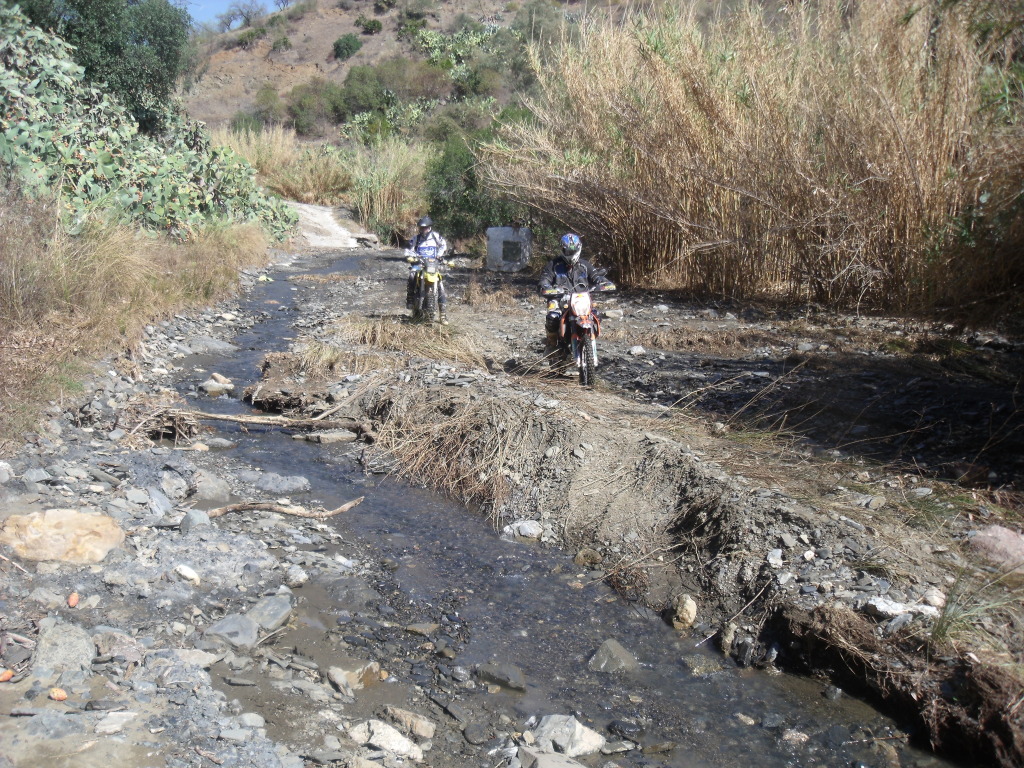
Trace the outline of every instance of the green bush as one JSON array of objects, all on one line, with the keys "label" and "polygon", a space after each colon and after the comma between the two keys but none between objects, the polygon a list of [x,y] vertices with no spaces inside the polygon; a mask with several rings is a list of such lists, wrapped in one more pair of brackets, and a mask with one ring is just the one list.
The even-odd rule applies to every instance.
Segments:
[{"label": "green bush", "polygon": [[291,50],[293,46],[290,40],[287,36],[282,36],[276,39],[275,39],[272,45],[272,50],[275,52]]},{"label": "green bush", "polygon": [[349,33],[337,39],[333,45],[333,51],[335,59],[342,61],[349,59],[362,48],[362,43],[358,36],[352,33]]},{"label": "green bush", "polygon": [[230,130],[235,133],[256,132],[260,131],[263,127],[263,121],[254,113],[243,111],[237,111],[230,121]]},{"label": "green bush", "polygon": [[499,198],[488,192],[477,176],[477,162],[469,146],[476,138],[457,134],[449,136],[442,146],[441,153],[428,163],[426,171],[426,182],[429,210],[438,227],[451,238],[469,238],[483,233],[487,227],[500,225],[525,216],[525,209],[509,201]]},{"label": "green bush", "polygon": [[287,107],[281,99],[276,88],[270,83],[263,83],[256,95],[254,109],[252,114],[264,125],[279,124],[284,121],[287,113]]},{"label": "green bush", "polygon": [[235,45],[240,48],[245,49],[251,48],[261,39],[267,36],[267,29],[263,26],[249,28],[240,33],[235,40]]},{"label": "green bush", "polygon": [[360,15],[355,22],[356,26],[360,28],[364,34],[371,35],[379,33],[382,30],[383,26],[381,21],[377,19],[369,19],[364,15]]},{"label": "green bush", "polygon": [[342,89],[338,84],[320,79],[314,79],[307,83],[293,88],[287,97],[287,108],[296,132],[302,135],[316,135],[322,123],[330,121],[340,122],[346,113],[343,106]]},{"label": "green bush", "polygon": [[210,219],[255,219],[273,236],[285,236],[294,225],[294,214],[279,201],[270,198],[257,186],[253,169],[230,150],[211,146],[205,128],[165,108],[160,117],[165,129],[159,140],[140,133],[136,122],[122,105],[102,91],[85,85],[84,69],[72,62],[70,47],[59,38],[32,27],[21,13],[0,5],[0,105],[0,166],[14,170],[28,189],[45,194],[57,193],[70,217],[72,231],[81,229],[92,215],[101,210],[116,218],[186,238],[192,235]]},{"label": "green bush", "polygon": [[396,7],[397,3],[397,0],[375,0],[374,7],[375,12],[379,14],[383,14]]}]

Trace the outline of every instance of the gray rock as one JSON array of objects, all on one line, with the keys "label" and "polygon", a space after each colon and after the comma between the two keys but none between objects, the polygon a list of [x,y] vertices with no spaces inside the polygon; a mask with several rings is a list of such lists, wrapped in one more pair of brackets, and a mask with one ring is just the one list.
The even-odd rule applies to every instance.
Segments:
[{"label": "gray rock", "polygon": [[261,600],[245,614],[253,620],[264,630],[269,632],[274,631],[284,625],[291,615],[292,609],[291,601],[287,595],[274,595]]},{"label": "gray rock", "polygon": [[484,744],[490,737],[490,729],[485,725],[474,723],[470,723],[463,728],[463,736],[469,744],[476,745]]},{"label": "gray rock", "polygon": [[305,436],[307,441],[323,444],[330,444],[350,442],[358,440],[358,435],[354,432],[343,429],[337,429],[320,432],[311,433]]},{"label": "gray rock", "polygon": [[526,681],[523,672],[515,665],[508,663],[488,663],[480,666],[476,672],[482,682],[496,684],[509,689],[526,691]]},{"label": "gray rock", "polygon": [[349,728],[349,735],[357,744],[368,745],[417,762],[423,760],[423,750],[411,740],[404,736],[392,726],[380,720],[368,720]]},{"label": "gray rock", "polygon": [[36,483],[42,483],[52,479],[52,476],[45,470],[41,468],[32,468],[25,471],[22,476],[25,481]]},{"label": "gray rock", "polygon": [[208,336],[197,336],[189,339],[187,343],[190,350],[196,354],[230,354],[237,351],[237,347],[230,343],[218,340]]},{"label": "gray rock", "polygon": [[150,499],[148,492],[141,489],[134,488],[127,491],[125,495],[126,499],[131,503],[138,505],[148,504]]},{"label": "gray rock", "polygon": [[640,345],[634,345],[628,349],[628,354],[635,356],[643,355],[647,352],[644,347]]},{"label": "gray rock", "polygon": [[254,646],[258,639],[259,624],[250,617],[238,614],[229,614],[206,629],[203,634],[208,638],[225,641],[235,648],[248,649]]},{"label": "gray rock", "polygon": [[184,535],[189,533],[190,531],[198,526],[204,525],[208,526],[212,524],[208,514],[204,511],[196,509],[188,509],[179,523],[179,530]]},{"label": "gray rock", "polygon": [[195,489],[193,498],[204,501],[227,502],[231,497],[231,488],[225,480],[208,471],[200,469],[195,474]]},{"label": "gray rock", "polygon": [[615,639],[607,639],[599,648],[589,662],[588,667],[593,671],[611,673],[622,671],[632,671],[639,668],[639,663],[633,655]]},{"label": "gray rock", "polygon": [[147,491],[149,498],[149,508],[156,514],[162,516],[169,516],[173,511],[173,504],[159,488],[153,487],[148,487]]},{"label": "gray rock", "polygon": [[252,731],[246,728],[228,728],[220,731],[219,736],[221,740],[237,743],[244,743],[248,741],[252,738]]},{"label": "gray rock", "polygon": [[32,670],[33,675],[41,680],[50,681],[65,673],[79,673],[89,670],[95,654],[95,646],[91,637],[84,629],[76,625],[61,623],[51,619],[44,619],[40,624],[40,630],[33,659]]},{"label": "gray rock", "polygon": [[227,439],[217,437],[206,440],[207,446],[212,449],[230,449],[236,447],[237,443]]},{"label": "gray rock", "polygon": [[238,716],[239,725],[249,728],[261,728],[265,726],[266,722],[262,716],[256,713],[244,713]]},{"label": "gray rock", "polygon": [[9,482],[13,478],[14,474],[11,465],[6,462],[0,462],[0,485],[3,485]]},{"label": "gray rock", "polygon": [[309,491],[311,484],[307,478],[300,476],[282,476],[275,473],[267,473],[259,478],[254,485],[260,490],[274,494],[288,494]]},{"label": "gray rock", "polygon": [[208,395],[212,397],[218,397],[222,395],[229,394],[234,391],[234,384],[229,381],[219,381],[213,378],[211,378],[199,384],[199,388]]}]

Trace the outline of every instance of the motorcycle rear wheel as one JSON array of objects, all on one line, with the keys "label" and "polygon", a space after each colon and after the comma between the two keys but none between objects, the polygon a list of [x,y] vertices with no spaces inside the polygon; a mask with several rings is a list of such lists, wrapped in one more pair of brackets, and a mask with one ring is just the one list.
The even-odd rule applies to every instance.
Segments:
[{"label": "motorcycle rear wheel", "polygon": [[578,342],[580,354],[579,377],[579,382],[581,386],[588,387],[594,386],[596,379],[596,365],[593,340],[589,333],[581,336]]}]

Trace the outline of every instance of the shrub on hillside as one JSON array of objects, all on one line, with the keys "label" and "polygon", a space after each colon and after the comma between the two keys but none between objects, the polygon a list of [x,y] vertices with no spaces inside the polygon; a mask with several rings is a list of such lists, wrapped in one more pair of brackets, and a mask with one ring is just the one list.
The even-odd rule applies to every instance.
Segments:
[{"label": "shrub on hillside", "polygon": [[374,9],[376,13],[383,14],[396,7],[397,5],[397,0],[374,0]]},{"label": "shrub on hillside", "polygon": [[316,135],[322,124],[328,122],[339,122],[345,114],[342,95],[342,88],[334,82],[316,78],[291,90],[287,98],[287,109],[297,133],[301,135]]},{"label": "shrub on hillside", "polygon": [[371,35],[379,33],[383,29],[383,25],[381,21],[377,19],[370,19],[361,14],[355,21],[356,26],[360,28],[364,34]]},{"label": "shrub on hillside", "polygon": [[334,41],[333,48],[333,52],[335,59],[342,61],[346,60],[360,50],[362,43],[358,36],[352,33],[348,33]]},{"label": "shrub on hillside", "polygon": [[272,51],[277,52],[292,50],[292,44],[289,37],[285,36],[282,36],[275,39],[272,44]]},{"label": "shrub on hillside", "polygon": [[245,49],[249,49],[255,46],[258,41],[266,37],[267,33],[266,27],[260,26],[246,29],[235,38],[235,45],[240,48]]}]

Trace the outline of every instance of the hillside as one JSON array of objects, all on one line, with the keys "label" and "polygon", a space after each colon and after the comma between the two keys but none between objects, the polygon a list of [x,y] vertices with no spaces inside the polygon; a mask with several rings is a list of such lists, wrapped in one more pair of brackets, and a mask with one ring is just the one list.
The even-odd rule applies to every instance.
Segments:
[{"label": "hillside", "polygon": [[[413,45],[398,38],[397,29],[401,13],[409,4],[395,7],[382,14],[375,13],[372,0],[320,0],[316,7],[303,13],[293,10],[287,22],[271,27],[267,35],[247,49],[234,44],[243,29],[221,34],[208,44],[204,52],[206,56],[198,81],[185,98],[186,109],[192,118],[205,121],[212,129],[226,125],[237,112],[252,109],[258,89],[267,83],[273,84],[282,97],[296,86],[321,78],[341,83],[353,66],[371,65],[394,56],[413,54]],[[427,27],[447,31],[461,15],[478,22],[504,23],[512,18],[505,7],[516,8],[515,4],[491,0],[472,2],[427,3]],[[361,34],[362,48],[348,60],[337,62],[332,53],[333,42],[345,34],[360,33],[355,20],[361,16],[379,20],[383,24],[382,32],[371,35]],[[284,36],[291,47],[273,45]]]}]

